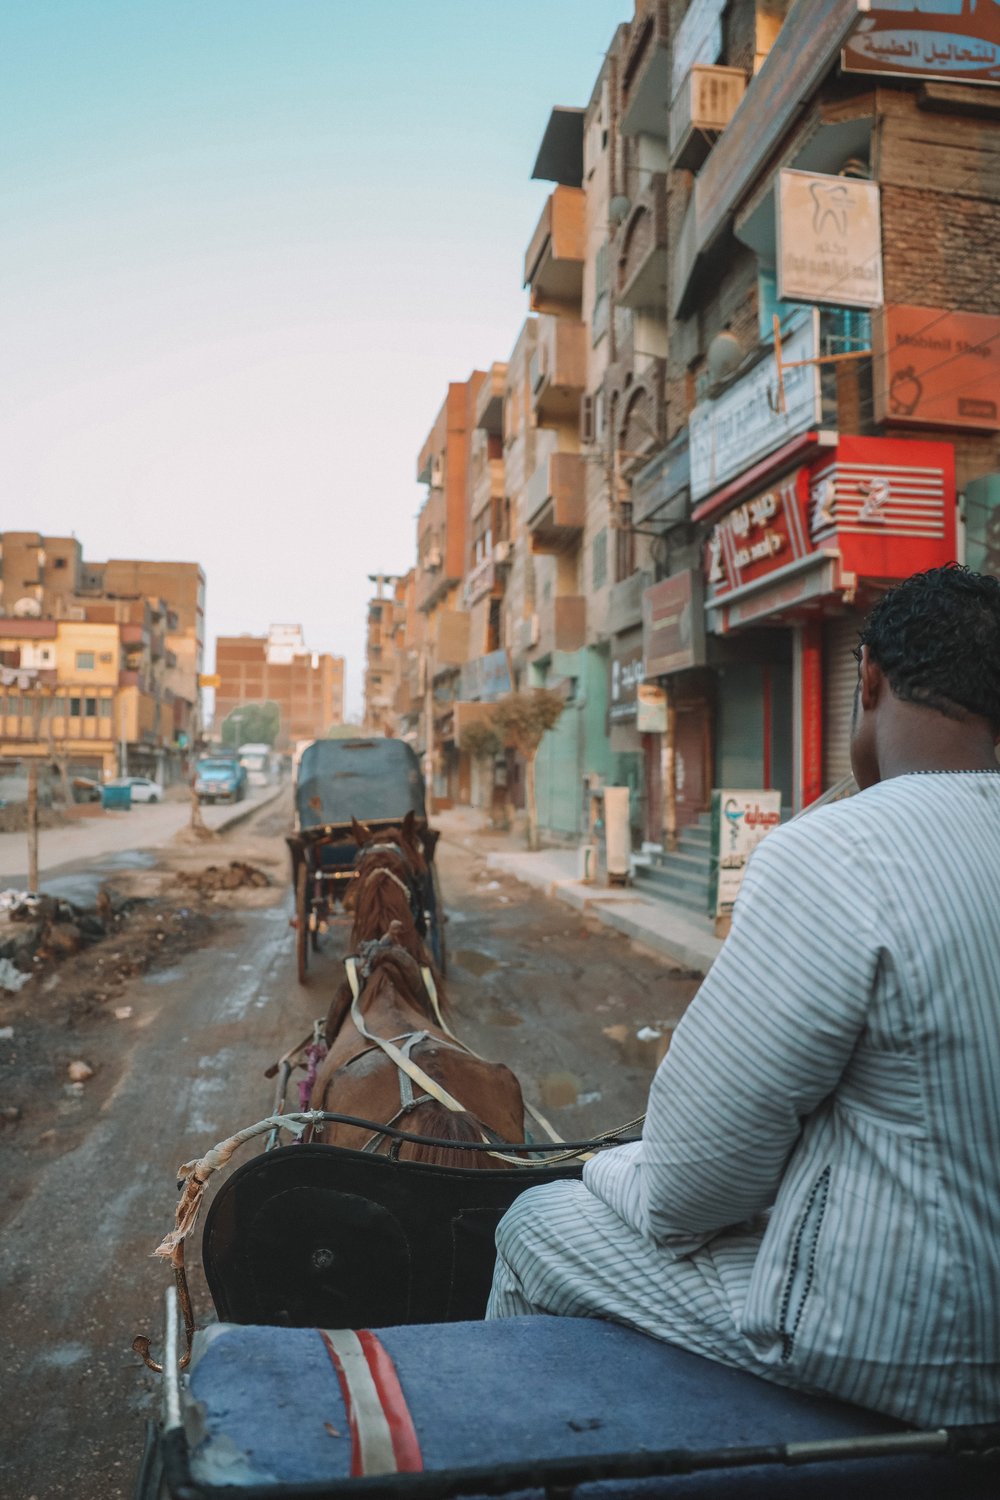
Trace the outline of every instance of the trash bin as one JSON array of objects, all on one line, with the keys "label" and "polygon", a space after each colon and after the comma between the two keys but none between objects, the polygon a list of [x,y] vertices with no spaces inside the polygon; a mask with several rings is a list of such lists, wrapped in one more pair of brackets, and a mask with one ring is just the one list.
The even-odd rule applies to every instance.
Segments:
[{"label": "trash bin", "polygon": [[102,788],[102,807],[107,810],[130,810],[132,803],[132,790],[130,785],[107,785]]}]

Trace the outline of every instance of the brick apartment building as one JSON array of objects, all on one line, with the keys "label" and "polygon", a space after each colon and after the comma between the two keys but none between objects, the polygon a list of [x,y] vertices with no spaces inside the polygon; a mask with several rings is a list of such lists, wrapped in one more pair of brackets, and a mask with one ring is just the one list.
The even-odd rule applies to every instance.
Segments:
[{"label": "brick apartment building", "polygon": [[200,734],[198,676],[203,664],[205,576],[198,564],[136,560],[86,561],[76,537],[50,537],[32,532],[0,533],[0,760],[9,764],[26,758],[60,756],[75,770],[106,776],[125,769],[169,781],[183,776],[188,754]]},{"label": "brick apartment building", "polygon": [[221,681],[216,690],[215,717],[216,731],[233,711],[249,704],[274,702],[280,710],[279,748],[288,749],[299,740],[322,737],[332,725],[343,722],[344,711],[345,659],[307,649],[300,625],[273,625],[267,636],[218,637],[216,643],[216,673]]},{"label": "brick apartment building", "polygon": [[[955,559],[1000,573],[1000,109],[998,5],[963,6],[956,16],[874,5],[859,27],[858,0],[639,0],[613,36],[588,101],[552,110],[532,174],[553,184],[524,256],[530,312],[506,363],[449,390],[448,439],[462,431],[463,451],[446,455],[441,416],[418,461],[429,492],[419,522],[410,614],[422,612],[427,632],[401,658],[391,728],[432,753],[437,795],[483,800],[461,747],[461,722],[513,685],[552,684],[567,703],[538,760],[539,821],[553,834],[572,839],[585,829],[589,790],[609,783],[629,786],[633,839],[663,846],[662,886],[704,911],[704,821],[713,787],[773,788],[791,813],[846,776],[857,624],[880,591],[916,569]],[[900,15],[927,38],[917,52],[892,46]],[[518,801],[516,764],[497,765]]]}]

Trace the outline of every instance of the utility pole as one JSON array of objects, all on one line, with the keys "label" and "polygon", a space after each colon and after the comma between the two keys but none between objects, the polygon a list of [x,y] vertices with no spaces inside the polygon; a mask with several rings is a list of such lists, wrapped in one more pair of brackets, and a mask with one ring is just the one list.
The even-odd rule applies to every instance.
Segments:
[{"label": "utility pole", "polygon": [[37,760],[32,760],[28,769],[27,808],[27,839],[28,873],[27,885],[30,892],[36,893],[39,888],[38,853],[38,771]]}]

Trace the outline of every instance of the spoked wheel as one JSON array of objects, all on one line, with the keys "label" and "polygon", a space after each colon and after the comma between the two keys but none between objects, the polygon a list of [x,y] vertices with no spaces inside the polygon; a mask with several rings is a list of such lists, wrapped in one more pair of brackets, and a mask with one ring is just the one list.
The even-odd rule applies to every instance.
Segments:
[{"label": "spoked wheel", "polygon": [[296,879],[296,948],[297,970],[299,983],[304,985],[307,981],[309,942],[309,922],[308,899],[309,873],[305,861],[299,864]]}]

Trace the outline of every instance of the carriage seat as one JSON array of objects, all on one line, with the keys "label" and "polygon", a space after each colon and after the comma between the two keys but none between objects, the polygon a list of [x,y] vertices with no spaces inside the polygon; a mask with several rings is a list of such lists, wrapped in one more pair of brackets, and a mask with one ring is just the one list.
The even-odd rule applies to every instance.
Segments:
[{"label": "carriage seat", "polygon": [[[296,1495],[296,1486],[335,1484],[352,1472],[352,1431],[345,1390],[358,1408],[364,1405],[366,1377],[342,1386],[343,1361],[365,1359],[391,1418],[392,1450],[402,1466],[433,1470],[667,1448],[706,1449],[898,1432],[898,1424],[859,1409],[799,1395],[612,1324],[595,1320],[536,1317],[501,1321],[384,1328],[364,1347],[354,1335],[322,1335],[319,1330],[219,1324],[199,1333],[186,1392],[188,1432],[201,1434],[191,1453],[192,1477],[210,1495],[216,1487],[279,1484],[281,1495]],[[580,1487],[578,1500],[628,1500],[632,1497],[732,1497],[736,1500],[825,1500],[850,1495],[852,1500],[879,1500],[904,1493],[908,1500],[970,1500],[1000,1494],[1000,1468],[984,1460],[896,1456],[789,1468],[771,1464],[647,1480],[605,1480]],[[379,1367],[379,1344],[388,1357]]]}]

